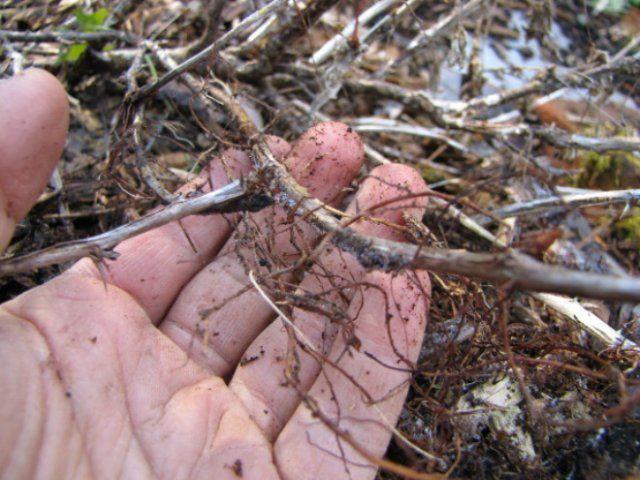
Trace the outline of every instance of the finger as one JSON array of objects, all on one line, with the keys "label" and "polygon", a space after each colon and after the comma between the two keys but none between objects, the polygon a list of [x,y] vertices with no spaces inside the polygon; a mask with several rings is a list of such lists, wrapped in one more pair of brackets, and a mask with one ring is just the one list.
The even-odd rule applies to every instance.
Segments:
[{"label": "finger", "polygon": [[[298,355],[294,381],[297,389],[292,386],[285,373],[290,368],[291,358],[289,351],[292,346],[282,319],[276,319],[252,344],[247,351],[229,386],[243,402],[246,408],[268,437],[273,440],[293,413],[299,402],[298,389],[306,392],[316,378],[321,368],[316,358],[306,349],[297,349]],[[332,248],[321,257],[318,263],[300,285],[300,295],[318,295],[320,299],[342,307],[345,312],[356,289],[348,286],[358,284],[365,273],[355,257]],[[350,207],[349,212],[365,211],[371,207],[389,202],[410,192],[417,193],[427,189],[418,171],[404,165],[389,164],[374,169],[361,187]],[[403,214],[418,218],[422,215],[426,201],[424,197],[390,203],[370,214],[377,218],[386,220],[388,225],[361,220],[352,227],[363,234],[399,241],[403,241],[403,235],[388,224],[403,224]],[[327,354],[340,327],[339,322],[329,321],[322,313],[294,308],[291,319],[314,350]],[[255,360],[245,363],[249,358]]]},{"label": "finger", "polygon": [[[275,206],[255,214],[240,224],[234,236],[227,244],[220,255],[185,287],[161,326],[161,330],[183,348],[199,363],[218,375],[226,375],[234,368],[245,349],[275,315],[256,290],[245,288],[250,285],[246,271],[252,269],[259,275],[281,270],[292,264],[302,251],[309,251],[318,233],[311,226],[302,221],[289,219],[287,213],[280,207]],[[358,172],[363,160],[363,148],[358,136],[345,125],[337,123],[324,123],[314,127],[298,140],[285,160],[286,167],[308,191],[310,195],[326,202],[336,201]],[[288,275],[281,275],[279,280],[288,281]]]},{"label": "finger", "polygon": [[[349,310],[356,316],[354,334],[361,343],[358,349],[349,346],[347,337],[337,337],[329,358],[341,371],[326,365],[308,394],[320,413],[311,411],[304,403],[299,406],[275,443],[275,460],[283,479],[332,478],[374,479],[377,469],[346,441],[341,440],[335,429],[346,433],[372,457],[381,458],[385,452],[407,393],[411,369],[419,354],[429,307],[430,285],[426,272],[410,272],[397,275],[372,271],[364,278],[367,286],[357,292]],[[302,468],[298,458],[308,459]],[[328,427],[325,421],[330,422],[335,428]]]},{"label": "finger", "polygon": [[6,247],[11,239],[15,224],[25,216],[45,187],[53,169],[60,158],[67,134],[69,121],[69,107],[67,97],[63,87],[55,77],[44,70],[31,69],[8,79],[0,81],[0,253]]},{"label": "finger", "polygon": [[[148,314],[153,323],[157,323],[164,316],[184,285],[215,256],[231,233],[231,225],[237,218],[237,214],[225,215],[216,214],[212,215],[196,215],[184,218],[179,222],[172,222],[121,243],[114,249],[119,256],[116,260],[103,262],[106,268],[100,271],[90,259],[84,259],[75,265],[71,271],[101,279],[126,291],[136,299]],[[205,192],[219,188],[247,174],[250,170],[250,161],[246,153],[232,149],[223,153],[220,158],[212,161],[200,178],[180,190],[184,193],[200,188]],[[276,158],[282,158],[290,148],[287,142],[275,137],[269,137],[268,142]]]}]

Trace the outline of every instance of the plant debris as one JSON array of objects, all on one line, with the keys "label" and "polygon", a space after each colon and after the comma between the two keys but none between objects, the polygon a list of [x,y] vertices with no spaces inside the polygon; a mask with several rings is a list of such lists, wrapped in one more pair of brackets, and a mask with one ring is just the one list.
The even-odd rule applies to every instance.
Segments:
[{"label": "plant debris", "polygon": [[[631,281],[640,274],[640,9],[632,2],[477,0],[442,2],[412,0],[340,1],[228,1],[216,10],[217,2],[164,0],[74,1],[41,2],[18,0],[0,4],[0,75],[7,76],[33,65],[51,70],[65,84],[71,101],[71,126],[65,154],[45,193],[18,229],[0,264],[0,270],[27,254],[38,256],[67,241],[83,246],[70,256],[0,277],[0,300],[6,300],[59,274],[79,255],[99,260],[113,254],[113,230],[126,224],[132,233],[161,204],[180,218],[185,211],[173,192],[184,182],[195,178],[215,155],[229,147],[250,149],[260,164],[259,143],[245,134],[249,129],[292,139],[320,120],[341,120],[362,136],[368,163],[360,178],[379,163],[398,162],[416,167],[434,193],[423,218],[406,223],[406,240],[425,250],[508,256],[512,251],[551,265]],[[603,298],[590,301],[513,289],[512,285],[444,269],[432,272],[431,313],[419,362],[412,370],[412,385],[387,457],[416,471],[451,475],[455,478],[632,478],[640,475],[640,350],[640,305]],[[256,246],[264,292],[283,305],[324,313],[339,325],[347,317],[341,305],[320,296],[306,297],[277,279],[278,254],[261,244],[260,235],[247,227],[242,243]],[[208,206],[216,211],[258,210],[275,201],[288,206],[294,216],[301,203],[285,194],[266,167],[234,187],[235,201]],[[407,265],[394,256],[383,256],[367,242],[347,237],[368,267],[393,269]],[[238,478],[244,475],[241,460],[228,467]],[[400,478],[382,470],[378,478]],[[327,234],[340,247],[340,234]]]}]

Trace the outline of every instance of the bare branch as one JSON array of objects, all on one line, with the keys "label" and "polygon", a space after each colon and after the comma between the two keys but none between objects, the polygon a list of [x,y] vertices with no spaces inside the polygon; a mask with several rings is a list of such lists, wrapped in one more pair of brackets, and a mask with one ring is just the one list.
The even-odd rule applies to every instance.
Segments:
[{"label": "bare branch", "polygon": [[357,132],[384,132],[397,133],[428,138],[442,142],[454,149],[466,154],[470,153],[468,149],[463,145],[447,136],[445,130],[438,128],[427,128],[419,126],[407,124],[393,120],[374,117],[361,117],[350,123]]},{"label": "bare branch", "polygon": [[128,43],[137,43],[136,38],[124,32],[113,30],[103,30],[95,32],[56,31],[52,32],[25,32],[5,30],[0,30],[0,39],[4,39],[16,42],[58,42],[62,43],[73,42],[86,42],[108,40],[121,40]]},{"label": "bare branch", "polygon": [[246,43],[236,49],[230,49],[223,54],[224,59],[234,64],[232,76],[242,78],[254,78],[264,75],[273,70],[274,60],[287,45],[307,32],[309,28],[315,24],[325,12],[336,4],[339,0],[315,0],[307,3],[302,9],[293,1],[293,7],[286,11],[280,20],[280,25],[276,28],[271,29],[268,41],[260,40],[265,43],[259,50],[259,58],[242,64],[233,55],[242,56],[255,49],[256,41]]},{"label": "bare branch", "polygon": [[[350,230],[334,233],[334,243],[342,249],[354,253],[365,267],[392,270],[403,268],[413,268],[430,270],[435,272],[450,273],[502,283],[510,282],[518,289],[545,292],[551,292],[610,300],[633,301],[640,301],[640,279],[632,277],[626,278],[572,270],[546,265],[518,252],[510,251],[495,253],[478,253],[461,250],[429,249],[398,242],[361,236]],[[333,228],[325,224],[325,228]]]},{"label": "bare branch", "polygon": [[570,86],[589,86],[594,78],[611,73],[618,70],[632,74],[640,72],[640,57],[635,56],[627,57],[616,55],[611,61],[599,66],[590,66],[579,69],[560,69],[554,65],[541,72],[535,79],[525,84],[512,89],[472,99],[468,101],[456,101],[433,99],[426,90],[412,90],[387,82],[365,78],[349,79],[345,82],[349,87],[357,90],[372,91],[417,108],[424,108],[424,101],[436,107],[444,113],[459,114],[499,106],[532,94],[544,94]]},{"label": "bare branch", "polygon": [[[515,204],[495,210],[491,213],[500,218],[505,218],[525,214],[535,213],[556,207],[575,207],[590,206],[608,204],[628,204],[640,201],[640,189],[628,189],[630,190],[606,191],[596,191],[592,192],[571,194],[560,196],[552,196]],[[483,219],[478,222],[484,224],[491,222],[489,219]]]},{"label": "bare branch", "polygon": [[599,153],[615,150],[635,152],[640,152],[640,138],[628,137],[620,137],[600,138],[592,137],[576,134],[568,134],[557,129],[547,128],[537,128],[528,126],[533,132],[553,145],[566,148],[574,148],[594,151]]},{"label": "bare branch", "polygon": [[576,300],[556,295],[545,293],[534,293],[532,296],[565,316],[578,325],[578,327],[587,331],[595,337],[601,340],[607,345],[611,347],[634,348],[639,348],[636,344],[628,339],[620,332],[611,327],[594,314],[586,309]]},{"label": "bare branch", "polygon": [[[421,109],[431,116],[435,123],[442,127],[497,136],[518,135],[533,133],[553,145],[565,148],[573,148],[603,152],[614,150],[631,151],[640,151],[640,138],[628,137],[601,138],[567,133],[558,129],[538,127],[523,123],[514,124],[502,123],[502,116],[491,119],[479,121],[464,118],[458,115],[465,113],[473,108],[495,106],[507,101],[520,94],[531,93],[528,88],[542,87],[544,82],[539,81],[513,91],[489,96],[471,102],[447,101],[432,99],[424,90],[412,91],[399,86],[384,82],[365,79],[347,80],[348,87],[363,91],[373,91],[413,107]],[[389,124],[388,131],[395,129],[399,133],[427,136],[429,131],[434,132],[434,130],[413,126],[403,126],[392,120],[380,119],[376,122]],[[460,150],[460,143],[449,140],[448,145],[462,151],[468,151],[465,146]],[[508,97],[510,92],[514,97]],[[369,131],[375,128],[370,126]]]},{"label": "bare branch", "polygon": [[354,33],[357,24],[361,28],[365,26],[374,18],[381,13],[395,5],[400,0],[383,0],[374,3],[357,18],[357,21],[354,19],[339,33],[334,36],[315,52],[309,59],[310,63],[320,65],[330,58],[336,51],[340,51],[348,48],[348,37]]},{"label": "bare branch", "polygon": [[230,30],[209,46],[186,60],[176,67],[172,69],[154,83],[146,86],[139,90],[128,99],[133,102],[156,91],[179,76],[183,73],[209,58],[213,54],[225,46],[235,37],[243,32],[249,27],[269,14],[278,10],[288,0],[274,0],[262,8],[259,9],[241,21],[234,29]]},{"label": "bare branch", "polygon": [[423,48],[436,38],[447,32],[454,22],[462,20],[463,18],[472,13],[483,4],[485,0],[471,0],[458,8],[454,8],[452,12],[437,21],[434,25],[427,29],[422,31],[409,43],[403,56],[396,60],[389,62],[382,70],[383,73],[397,66],[411,56],[416,51]]},{"label": "bare branch", "polygon": [[[584,307],[576,300],[558,295],[543,293],[530,293],[533,297],[541,301],[547,306],[565,316],[597,338],[609,347],[615,348],[621,346],[628,348],[639,348],[636,344],[628,339],[620,332],[612,328],[602,320]],[[431,200],[447,208],[447,213],[457,219],[463,226],[489,241],[499,248],[507,248],[505,242],[491,233],[473,219],[467,216],[451,205],[437,198]]]},{"label": "bare branch", "polygon": [[542,292],[553,292],[609,300],[640,301],[640,279],[632,277],[620,277],[577,271],[546,265],[518,252],[510,251],[495,253],[478,253],[461,250],[430,249],[408,244],[364,236],[348,228],[344,228],[337,220],[327,213],[322,202],[306,196],[306,190],[298,185],[283,166],[276,160],[262,136],[258,133],[240,104],[231,96],[220,90],[209,89],[210,93],[227,108],[237,122],[240,130],[246,137],[258,139],[253,149],[256,159],[269,182],[268,191],[280,192],[274,198],[277,202],[295,210],[296,214],[303,216],[323,230],[332,233],[332,242],[343,250],[353,253],[366,268],[375,268],[389,271],[405,268],[422,269],[446,273],[451,273],[503,283],[508,282],[517,288]]},{"label": "bare branch", "polygon": [[122,241],[168,223],[192,214],[227,213],[237,211],[252,210],[258,210],[267,206],[270,202],[269,198],[263,195],[248,194],[250,190],[247,183],[238,180],[212,192],[196,197],[180,199],[163,209],[152,213],[136,221],[99,235],[85,239],[63,243],[19,257],[0,260],[0,277],[26,272],[52,265],[73,261],[86,256],[94,256],[99,258]]}]

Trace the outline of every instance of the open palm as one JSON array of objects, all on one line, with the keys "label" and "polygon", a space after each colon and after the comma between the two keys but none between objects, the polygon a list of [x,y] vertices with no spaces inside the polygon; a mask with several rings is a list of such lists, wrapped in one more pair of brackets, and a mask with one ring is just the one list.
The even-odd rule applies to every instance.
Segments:
[{"label": "open palm", "polygon": [[[253,215],[215,215],[190,217],[123,242],[116,250],[120,256],[100,271],[88,259],[80,262],[55,279],[0,306],[0,474],[6,478],[349,478],[374,478],[377,469],[370,459],[383,456],[406,394],[409,368],[418,356],[428,309],[429,278],[423,271],[392,274],[365,272],[355,259],[328,246],[317,248],[318,234],[312,227],[273,206]],[[42,188],[61,151],[67,128],[66,94],[52,76],[35,70],[0,85],[0,249],[7,245],[15,222],[24,216]],[[271,149],[310,194],[328,203],[338,204],[359,171],[363,158],[361,142],[344,124],[329,123],[315,126],[291,147],[281,139],[270,138]],[[388,205],[372,212],[381,221],[358,221],[352,226],[367,234],[402,240],[402,235],[390,225],[402,223],[405,215],[420,215],[420,200],[389,203],[393,198],[426,188],[419,174],[405,166],[390,164],[373,170],[349,205],[349,214],[357,214],[380,204]],[[205,176],[183,190],[217,188],[246,173],[251,165],[245,153],[231,150],[212,162]],[[279,287],[290,295],[275,300],[293,307],[280,319],[262,295]],[[299,271],[300,259],[313,252],[314,262],[304,276]]]}]

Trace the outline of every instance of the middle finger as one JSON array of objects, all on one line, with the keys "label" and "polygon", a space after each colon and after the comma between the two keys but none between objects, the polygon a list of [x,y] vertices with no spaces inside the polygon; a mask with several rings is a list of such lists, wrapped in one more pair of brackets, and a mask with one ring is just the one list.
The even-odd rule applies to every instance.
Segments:
[{"label": "middle finger", "polygon": [[[220,255],[185,286],[160,327],[163,332],[181,347],[195,360],[214,374],[224,376],[230,373],[249,344],[275,316],[256,290],[249,289],[248,269],[265,275],[292,265],[301,252],[310,249],[317,234],[311,226],[299,221],[293,224],[282,207],[274,206],[247,217],[239,226],[234,237],[227,242]],[[363,160],[363,148],[358,136],[345,125],[338,123],[324,123],[312,128],[297,141],[284,162],[288,169],[303,187],[307,188],[310,195],[328,203],[338,201],[359,170]],[[287,282],[289,275],[281,275],[278,280]]]}]

